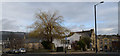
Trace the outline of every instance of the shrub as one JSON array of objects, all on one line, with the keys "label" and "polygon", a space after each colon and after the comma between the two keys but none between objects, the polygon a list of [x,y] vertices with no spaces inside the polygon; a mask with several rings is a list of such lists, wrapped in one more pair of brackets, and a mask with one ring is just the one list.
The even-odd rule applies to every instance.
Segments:
[{"label": "shrub", "polygon": [[79,46],[77,45],[77,41],[76,41],[72,43],[72,48],[75,50],[79,50]]},{"label": "shrub", "polygon": [[84,41],[82,40],[81,40],[77,42],[77,45],[79,45],[79,49],[80,51],[82,47],[83,51],[85,51],[85,47],[86,45]]},{"label": "shrub", "polygon": [[81,48],[84,52],[86,49],[85,50],[86,43],[82,40],[78,41],[76,41],[72,43],[72,46],[74,50],[81,50]]},{"label": "shrub", "polygon": [[51,49],[51,43],[48,41],[45,41],[41,42],[41,43],[45,49]]}]

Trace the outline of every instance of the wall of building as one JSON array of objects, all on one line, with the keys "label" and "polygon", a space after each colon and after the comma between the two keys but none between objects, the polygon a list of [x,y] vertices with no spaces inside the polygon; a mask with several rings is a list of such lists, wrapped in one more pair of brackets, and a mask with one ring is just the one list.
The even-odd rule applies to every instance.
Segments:
[{"label": "wall of building", "polygon": [[[67,40],[69,40],[69,44],[65,45],[67,46],[71,44],[76,41],[78,41],[83,37],[90,37],[92,41],[91,43],[92,47],[91,46],[92,49],[95,48],[95,34],[93,29],[90,29],[92,30],[78,32],[73,32],[75,33],[71,36],[66,38],[68,39]],[[55,44],[55,47],[64,47],[65,44],[63,44],[62,45],[61,40],[65,40],[66,39],[54,39],[53,43]]]},{"label": "wall of building", "polygon": [[98,37],[97,44],[98,51],[112,51],[112,43],[113,41],[117,41],[119,40],[115,37],[113,36],[114,37],[109,36],[111,37],[108,37],[103,36],[99,38]]}]

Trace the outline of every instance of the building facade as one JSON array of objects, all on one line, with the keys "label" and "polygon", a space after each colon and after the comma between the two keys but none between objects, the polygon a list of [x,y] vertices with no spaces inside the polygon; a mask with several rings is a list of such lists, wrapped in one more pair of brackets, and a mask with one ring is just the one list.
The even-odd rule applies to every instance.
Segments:
[{"label": "building facade", "polygon": [[112,42],[117,41],[118,41],[118,38],[120,38],[114,35],[99,35],[97,41],[97,45],[98,51],[113,51],[112,49],[113,45],[112,47]]},{"label": "building facade", "polygon": [[1,31],[2,33],[2,45],[3,49],[9,48],[14,49],[12,48],[17,48],[22,47],[24,43],[23,44],[24,40],[23,42],[24,34],[24,32],[15,32],[5,31]]},{"label": "building facade", "polygon": [[90,30],[83,31],[77,32],[72,32],[73,34],[69,37],[67,37],[67,42],[65,42],[66,40],[66,38],[60,39],[54,39],[53,43],[55,44],[55,47],[64,47],[64,49],[66,45],[68,47],[69,46],[73,46],[71,44],[76,41],[78,41],[82,38],[84,37],[88,37],[92,40],[91,43],[91,50],[95,50],[95,36],[94,29],[92,29]]},{"label": "building facade", "polygon": [[28,34],[24,32],[15,32],[5,31],[1,31],[2,33],[2,46],[3,48],[1,49],[6,50],[15,49],[24,48],[25,48],[29,50],[30,49],[39,49],[41,47],[42,49],[42,46],[40,42],[39,43],[39,39],[36,39],[28,36]]}]

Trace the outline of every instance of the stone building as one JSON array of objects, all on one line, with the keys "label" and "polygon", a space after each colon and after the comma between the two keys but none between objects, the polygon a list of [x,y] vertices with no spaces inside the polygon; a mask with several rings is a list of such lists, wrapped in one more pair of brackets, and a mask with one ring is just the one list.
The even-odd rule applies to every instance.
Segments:
[{"label": "stone building", "polygon": [[112,42],[117,41],[118,41],[118,38],[120,38],[115,35],[98,35],[97,45],[98,51],[112,51],[112,46],[113,48],[112,43]]},{"label": "stone building", "polygon": [[31,48],[32,49],[36,49],[43,48],[40,42],[39,43],[39,39],[33,38],[28,36],[28,34],[24,32],[18,32],[4,31],[0,31],[2,34],[2,44],[3,42],[2,46],[3,48],[1,49],[16,49],[23,48],[30,49]]},{"label": "stone building", "polygon": [[5,31],[1,31],[2,33],[2,44],[3,42],[2,46],[3,44],[3,49],[8,48],[12,49],[15,48],[15,49],[18,48],[22,47],[24,43],[22,42],[24,42],[23,39],[24,36],[24,32],[15,32]]},{"label": "stone building", "polygon": [[28,38],[30,39],[25,39],[24,49],[25,48],[29,50],[27,51],[31,51],[33,49],[38,49],[43,48],[43,47],[40,41],[38,40],[40,39]]}]

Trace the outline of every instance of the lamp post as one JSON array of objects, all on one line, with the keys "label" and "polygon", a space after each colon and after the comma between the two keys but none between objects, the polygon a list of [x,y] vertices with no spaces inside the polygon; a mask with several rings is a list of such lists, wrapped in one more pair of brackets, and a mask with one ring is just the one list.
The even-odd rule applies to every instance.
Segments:
[{"label": "lamp post", "polygon": [[97,27],[96,16],[96,6],[102,3],[104,3],[104,1],[101,1],[101,2],[94,5],[94,9],[95,17],[95,39],[96,37],[95,41],[96,39],[96,45],[95,43],[96,47],[95,45],[96,50],[96,54],[98,49],[97,48]]},{"label": "lamp post", "polygon": [[67,41],[67,37],[65,37],[65,53],[67,53],[67,48],[66,47]]}]

